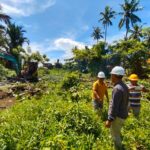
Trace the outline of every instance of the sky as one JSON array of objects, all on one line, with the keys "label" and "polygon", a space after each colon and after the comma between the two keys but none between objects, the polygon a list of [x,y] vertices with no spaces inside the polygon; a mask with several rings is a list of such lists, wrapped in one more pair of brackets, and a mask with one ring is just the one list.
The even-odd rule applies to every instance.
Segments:
[{"label": "sky", "polygon": [[[3,8],[3,12],[7,14],[12,18],[11,21],[17,23],[15,24],[23,26],[26,31],[25,35],[30,41],[30,46],[33,51],[39,51],[40,53],[45,54],[49,57],[51,63],[55,63],[58,58],[62,62],[64,62],[64,59],[71,58],[72,54],[71,49],[76,46],[83,49],[85,45],[91,47],[95,42],[91,36],[93,31],[93,27],[99,27],[104,30],[102,25],[98,21],[100,17],[100,12],[104,11],[105,6],[109,6],[117,12],[121,12],[120,6],[125,0],[0,0],[0,4]],[[111,21],[113,21],[113,26],[108,27],[108,34],[107,38],[108,44],[123,37],[125,33],[125,27],[120,30],[118,28],[118,23],[120,19],[120,15]],[[136,13],[142,20],[142,25],[143,23],[145,27],[150,25],[150,0],[141,0],[139,6],[143,6],[143,11]]]}]

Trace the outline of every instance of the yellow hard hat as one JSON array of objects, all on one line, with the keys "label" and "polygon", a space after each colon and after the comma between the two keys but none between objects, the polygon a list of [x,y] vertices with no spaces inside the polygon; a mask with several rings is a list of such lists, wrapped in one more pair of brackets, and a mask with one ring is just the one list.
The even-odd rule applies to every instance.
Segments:
[{"label": "yellow hard hat", "polygon": [[128,79],[132,81],[136,81],[140,78],[137,77],[139,76],[135,74],[131,74]]}]

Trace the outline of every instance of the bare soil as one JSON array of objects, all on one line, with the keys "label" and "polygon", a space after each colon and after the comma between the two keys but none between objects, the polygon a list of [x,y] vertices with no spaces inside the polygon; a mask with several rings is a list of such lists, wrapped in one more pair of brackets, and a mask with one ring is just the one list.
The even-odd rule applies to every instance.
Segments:
[{"label": "bare soil", "polygon": [[11,95],[5,92],[1,91],[0,92],[0,110],[8,108],[15,104],[15,97],[9,96]]}]

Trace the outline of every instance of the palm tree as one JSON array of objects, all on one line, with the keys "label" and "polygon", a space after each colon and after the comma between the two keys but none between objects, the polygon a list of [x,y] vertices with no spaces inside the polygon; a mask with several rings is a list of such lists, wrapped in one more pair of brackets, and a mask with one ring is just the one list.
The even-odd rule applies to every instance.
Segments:
[{"label": "palm tree", "polygon": [[99,21],[100,23],[101,21],[104,27],[105,33],[105,42],[106,44],[107,30],[108,26],[112,25],[112,20],[111,22],[112,18],[116,17],[115,16],[115,11],[111,10],[113,9],[108,6],[106,6],[104,12],[100,12],[101,17]]},{"label": "palm tree", "polygon": [[22,66],[22,53],[25,53],[24,49],[22,47],[25,42],[29,43],[27,42],[29,42],[27,38],[25,36],[24,38],[24,33],[26,32],[23,28],[22,26],[18,26],[14,24],[16,23],[10,23],[6,29],[6,33],[7,41],[6,40],[8,47],[7,52],[11,54],[11,55],[15,57],[18,65],[19,71],[17,74],[20,75]]},{"label": "palm tree", "polygon": [[15,23],[12,24],[11,22],[8,26],[7,30],[6,28],[6,33],[8,37],[8,44],[10,52],[14,49],[12,48],[17,48],[19,46],[23,47],[22,46],[25,42],[29,43],[29,41],[25,36],[24,38],[24,34],[26,31],[22,28],[24,27],[15,25]]},{"label": "palm tree", "polygon": [[150,47],[150,27],[146,27],[148,28],[144,28],[142,32],[144,40],[144,41],[148,47],[149,49]]},{"label": "palm tree", "polygon": [[140,11],[138,10],[142,10],[142,8],[137,6],[139,5],[139,0],[134,0],[128,1],[130,0],[124,0],[124,4],[121,4],[121,5],[122,12],[118,13],[123,16],[122,17],[119,23],[119,29],[121,29],[125,24],[126,30],[125,40],[126,38],[127,40],[127,36],[130,29],[130,23],[132,27],[138,22],[141,22],[141,20],[136,14],[135,16],[135,12]]},{"label": "palm tree", "polygon": [[142,30],[142,26],[134,25],[132,30],[129,30],[129,31],[131,34],[129,38],[131,39],[135,39],[139,41],[141,40],[139,39],[143,37]]},{"label": "palm tree", "polygon": [[96,40],[97,40],[97,42],[98,44],[98,40],[101,38],[103,38],[103,34],[102,36],[103,32],[100,31],[102,30],[98,27],[93,27],[93,32],[91,36]]}]

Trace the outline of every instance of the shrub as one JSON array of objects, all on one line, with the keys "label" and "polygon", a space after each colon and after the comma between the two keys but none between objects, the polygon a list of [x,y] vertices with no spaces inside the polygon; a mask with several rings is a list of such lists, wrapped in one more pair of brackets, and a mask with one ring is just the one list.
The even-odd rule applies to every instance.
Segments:
[{"label": "shrub", "polygon": [[0,81],[6,79],[6,77],[11,77],[16,75],[15,72],[10,70],[6,68],[1,64],[0,65]]},{"label": "shrub", "polygon": [[66,90],[70,89],[71,87],[76,86],[79,84],[79,78],[77,74],[73,73],[69,75],[64,78],[62,84],[62,88]]}]

